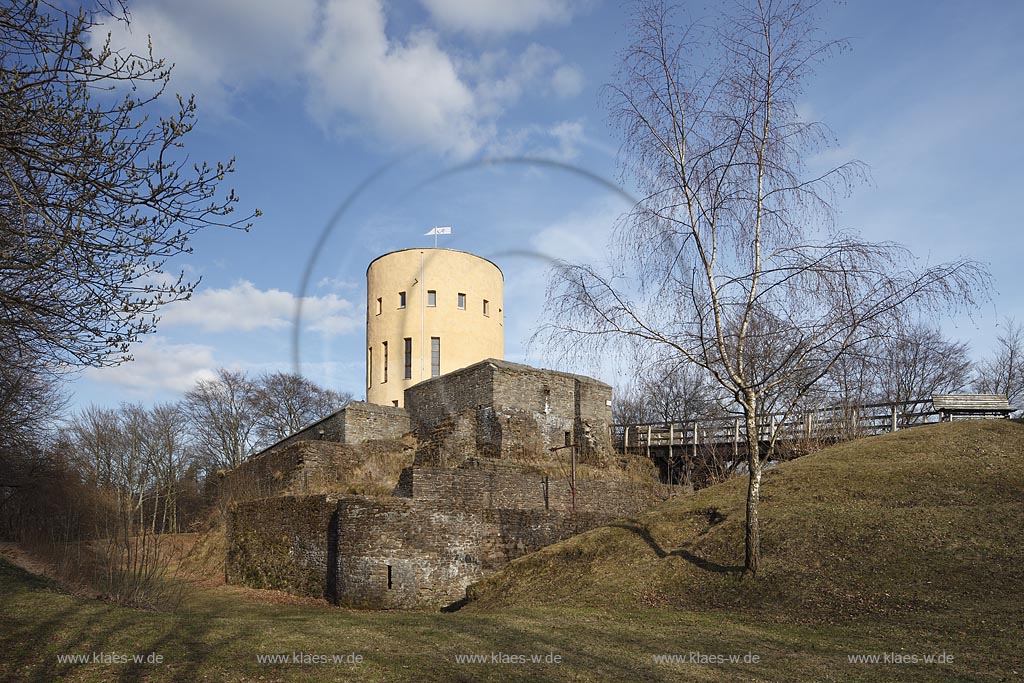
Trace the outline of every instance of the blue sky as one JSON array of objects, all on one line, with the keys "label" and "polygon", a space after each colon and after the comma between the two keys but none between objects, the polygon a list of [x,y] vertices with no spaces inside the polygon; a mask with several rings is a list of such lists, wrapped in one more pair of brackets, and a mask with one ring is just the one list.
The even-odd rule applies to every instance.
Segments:
[{"label": "blue sky", "polygon": [[[384,251],[433,243],[422,234],[435,225],[454,226],[442,244],[494,259],[505,271],[506,358],[550,367],[556,362],[526,345],[544,301],[544,257],[599,261],[613,221],[629,207],[624,198],[581,174],[530,164],[473,165],[481,158],[521,156],[550,158],[615,182],[617,141],[598,92],[614,75],[618,52],[629,40],[629,7],[599,0],[291,0],[140,0],[131,3],[132,32],[113,26],[115,42],[140,47],[151,34],[155,52],[176,64],[171,90],[196,94],[201,121],[188,142],[191,158],[236,159],[237,171],[228,181],[241,197],[241,211],[259,207],[264,213],[249,233],[208,229],[194,241],[194,253],[176,264],[202,281],[192,300],[166,309],[157,332],[134,347],[136,361],[113,368],[84,370],[72,384],[75,404],[170,400],[218,367],[258,372],[292,369],[292,316],[303,272],[315,260],[306,295],[300,345],[303,374],[325,385],[363,397],[365,266]],[[848,37],[851,45],[819,69],[800,106],[805,114],[829,124],[838,142],[827,160],[859,159],[870,166],[872,180],[840,203],[839,226],[873,239],[899,241],[930,263],[966,256],[988,263],[997,284],[992,303],[972,316],[949,321],[947,335],[969,342],[975,356],[985,355],[1002,317],[1024,318],[1021,266],[1024,231],[1015,200],[1024,181],[1024,71],[1019,64],[1024,5],[1016,2],[858,2],[829,5],[823,28],[830,37]],[[351,202],[318,254],[313,247],[347,197]],[[352,200],[353,191],[372,176],[372,181]],[[700,14],[709,3],[688,3]],[[602,380],[617,381],[606,365]]]}]

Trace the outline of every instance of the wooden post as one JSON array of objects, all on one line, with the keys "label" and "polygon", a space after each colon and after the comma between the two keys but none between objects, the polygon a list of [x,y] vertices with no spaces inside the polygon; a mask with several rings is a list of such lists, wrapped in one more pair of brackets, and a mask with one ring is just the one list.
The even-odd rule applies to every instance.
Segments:
[{"label": "wooden post", "polygon": [[670,422],[669,425],[669,431],[668,454],[668,459],[671,464],[673,457],[674,424]]},{"label": "wooden post", "polygon": [[737,417],[734,421],[734,430],[733,447],[733,451],[734,461],[738,458],[739,432],[739,420]]},{"label": "wooden post", "polygon": [[898,430],[897,421],[897,404],[893,403],[892,412],[891,419],[892,417],[891,426],[891,431],[894,432]]},{"label": "wooden post", "polygon": [[651,451],[650,453],[651,444],[652,430],[651,425],[647,425],[647,442],[646,446],[647,456],[649,459],[651,456]]},{"label": "wooden post", "polygon": [[576,479],[576,446],[574,443],[570,446],[571,454],[571,482],[572,510],[575,515],[576,509],[576,500],[577,496]]}]

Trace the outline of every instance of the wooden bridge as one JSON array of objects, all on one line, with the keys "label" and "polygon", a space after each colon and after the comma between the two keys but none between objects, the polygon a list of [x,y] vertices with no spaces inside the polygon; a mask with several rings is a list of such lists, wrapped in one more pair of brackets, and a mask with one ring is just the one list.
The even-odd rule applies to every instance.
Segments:
[{"label": "wooden bridge", "polygon": [[[786,415],[772,414],[764,416],[759,426],[758,439],[762,448],[775,439],[774,459],[781,460],[804,454],[838,442],[885,433],[945,419],[968,418],[1007,417],[1018,408],[1010,408],[1006,396],[961,394],[957,395],[936,395],[930,398],[898,403],[881,403],[795,410]],[[673,484],[704,485],[720,479],[743,467],[747,450],[743,418],[733,415],[687,421],[612,425],[612,440],[619,453],[645,455],[658,466],[662,481]]]},{"label": "wooden bridge", "polygon": [[[884,403],[796,410],[787,415],[771,414],[764,416],[759,427],[759,441],[768,443],[775,434],[777,444],[793,446],[803,444],[835,442],[892,431],[929,422],[939,422],[939,413],[934,408],[930,398],[902,403]],[[619,452],[651,454],[653,449],[668,450],[668,456],[694,454],[702,447],[714,447],[720,451],[730,448],[735,456],[745,451],[746,436],[742,418],[731,416],[686,421],[619,425],[612,425],[613,444]]]}]

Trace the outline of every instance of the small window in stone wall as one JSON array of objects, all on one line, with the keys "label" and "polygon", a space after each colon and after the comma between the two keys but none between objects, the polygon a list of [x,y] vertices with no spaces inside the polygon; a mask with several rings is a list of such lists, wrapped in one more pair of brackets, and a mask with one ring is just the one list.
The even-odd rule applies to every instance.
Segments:
[{"label": "small window in stone wall", "polygon": [[388,379],[388,366],[389,362],[388,345],[387,341],[382,341],[383,367],[383,372],[382,383],[387,383]]},{"label": "small window in stone wall", "polygon": [[399,292],[399,308],[406,308],[406,291],[401,291],[403,292]]},{"label": "small window in stone wall", "polygon": [[426,306],[431,307],[436,307],[436,290],[427,290],[427,299]]},{"label": "small window in stone wall", "polygon": [[372,347],[368,347],[367,354],[367,389],[371,388],[372,384],[373,368]]},{"label": "small window in stone wall", "polygon": [[399,407],[399,401],[397,400],[393,400],[392,403],[393,403],[393,407]]},{"label": "small window in stone wall", "polygon": [[457,307],[461,310],[465,310],[466,306],[466,293],[458,293],[457,300]]},{"label": "small window in stone wall", "polygon": [[483,315],[488,316],[489,316],[489,301],[485,299],[484,298],[482,307],[483,309]]},{"label": "small window in stone wall", "polygon": [[440,357],[440,337],[431,337],[431,377],[437,377],[441,374],[440,369],[441,360]]},{"label": "small window in stone wall", "polygon": [[393,569],[391,565],[387,565],[387,587],[389,590],[393,589]]},{"label": "small window in stone wall", "polygon": [[376,314],[379,315],[382,313],[382,297],[378,297],[376,301]]}]

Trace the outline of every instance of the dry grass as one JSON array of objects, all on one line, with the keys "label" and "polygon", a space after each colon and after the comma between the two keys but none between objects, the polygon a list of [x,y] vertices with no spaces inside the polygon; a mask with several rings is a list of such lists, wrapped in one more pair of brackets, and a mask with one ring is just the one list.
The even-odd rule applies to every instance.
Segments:
[{"label": "dry grass", "polygon": [[756,580],[742,578],[745,479],[738,478],[668,502],[647,513],[590,532],[522,558],[472,588],[471,609],[491,609],[500,606],[550,605],[631,608],[653,606],[690,610],[735,609],[765,617],[828,623],[870,614],[893,618],[912,613],[1021,614],[1019,605],[991,586],[1024,586],[1024,564],[1020,562],[1022,524],[1024,520],[1024,427],[1005,420],[926,426],[839,445],[771,469],[765,475],[762,504],[763,570]]},{"label": "dry grass", "polygon": [[[1024,613],[1021,598],[1024,507],[1024,425],[1003,421],[936,425],[837,446],[770,470],[765,481],[764,573],[753,581],[728,570],[741,560],[743,481],[732,481],[669,502],[647,514],[585,534],[519,560],[475,588],[478,600],[459,612],[361,612],[334,608],[321,602],[228,586],[196,585],[175,614],[129,609],[65,594],[60,587],[0,562],[0,592],[4,597],[4,625],[0,632],[0,678],[13,681],[180,680],[276,681],[707,681],[1019,681],[1024,673],[1020,651]],[[147,666],[60,663],[58,654],[92,652],[161,653],[163,665]],[[948,665],[851,665],[850,654],[893,653],[951,653],[956,659]],[[293,652],[362,654],[362,665],[260,664],[256,655]],[[499,653],[560,654],[560,666],[458,664],[459,655]],[[758,653],[760,664],[663,664],[653,661],[654,653]],[[214,523],[182,566],[208,567],[223,534]],[[184,535],[171,541],[184,548],[190,540]]]}]

